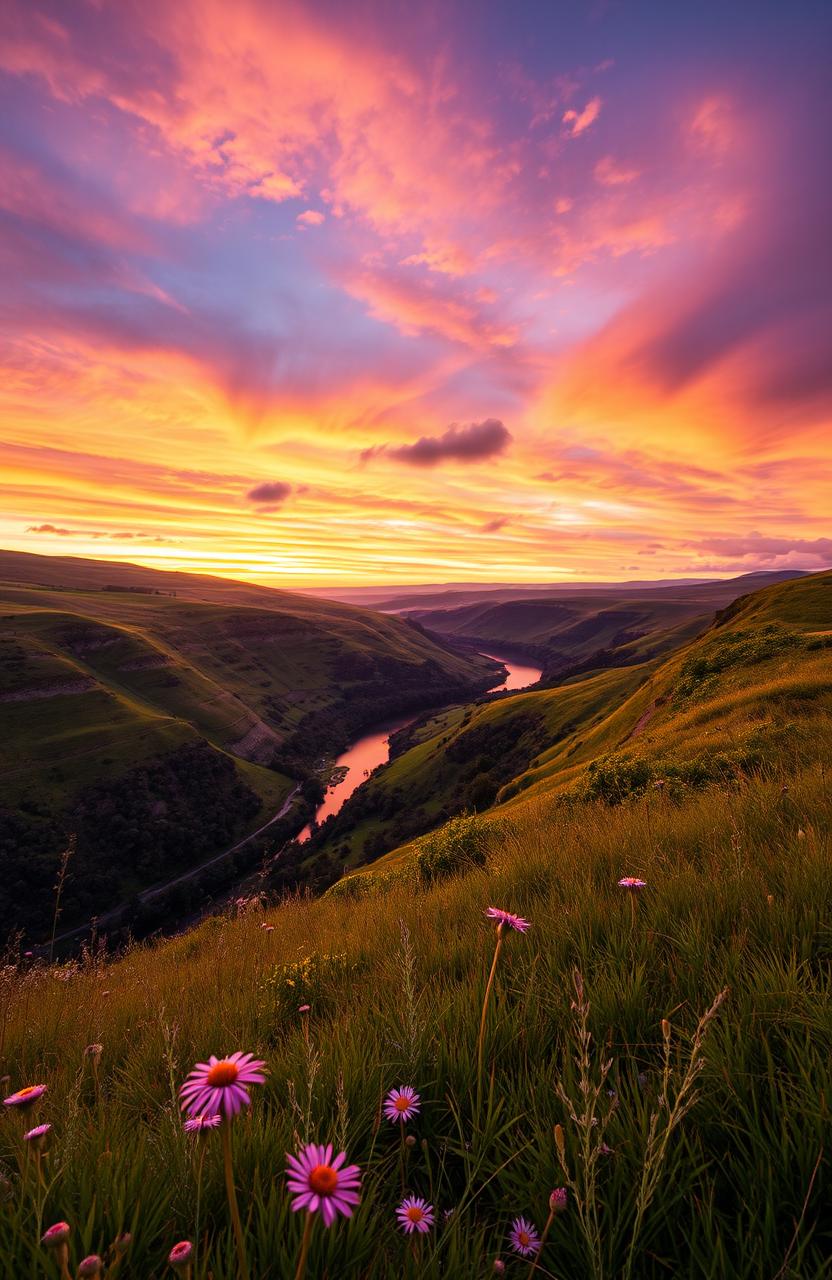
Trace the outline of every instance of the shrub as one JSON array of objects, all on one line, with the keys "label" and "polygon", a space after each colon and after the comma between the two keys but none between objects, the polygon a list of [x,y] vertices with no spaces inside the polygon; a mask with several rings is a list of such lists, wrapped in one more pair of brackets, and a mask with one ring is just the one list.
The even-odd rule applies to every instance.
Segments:
[{"label": "shrub", "polygon": [[484,826],[473,815],[463,814],[452,819],[442,827],[422,838],[417,846],[416,865],[420,879],[424,882],[430,882],[465,873],[475,867],[485,865],[487,853],[487,839]]}]

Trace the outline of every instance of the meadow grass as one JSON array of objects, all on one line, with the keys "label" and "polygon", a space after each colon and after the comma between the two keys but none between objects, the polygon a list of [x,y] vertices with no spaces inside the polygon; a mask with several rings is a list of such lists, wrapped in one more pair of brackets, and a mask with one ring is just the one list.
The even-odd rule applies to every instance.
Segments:
[{"label": "meadow grass", "polygon": [[[61,1217],[72,1224],[74,1258],[101,1252],[124,1230],[134,1238],[118,1274],[146,1279],[169,1274],[167,1251],[182,1237],[197,1243],[194,1277],[231,1280],[237,1273],[218,1135],[195,1141],[183,1135],[176,1092],[195,1061],[241,1049],[266,1059],[271,1073],[233,1129],[235,1171],[252,1278],[293,1276],[304,1225],[285,1192],[285,1156],[306,1141],[333,1142],[364,1170],[362,1198],[354,1217],[312,1235],[308,1277],[485,1277],[500,1257],[511,1275],[526,1276],[530,1264],[509,1252],[510,1220],[521,1214],[543,1228],[553,1187],[568,1186],[569,1208],[553,1220],[535,1275],[560,1278],[665,1277],[819,1280],[830,1273],[829,1100],[832,1095],[829,917],[832,798],[824,769],[813,765],[789,777],[756,775],[729,789],[713,787],[678,802],[660,795],[617,807],[530,801],[492,831],[486,866],[426,888],[405,873],[355,901],[335,896],[215,919],[169,942],[135,948],[115,962],[90,954],[78,965],[3,969],[0,1050],[9,1088],[44,1082],[49,1088],[36,1116],[3,1115],[0,1240],[4,1276],[58,1275],[56,1263],[38,1244],[43,1229]],[[495,933],[483,913],[492,904],[530,919],[530,934],[505,937],[486,1023],[484,1088],[477,1089],[477,1036]],[[386,1090],[407,1083],[422,1094],[411,1146],[379,1112]],[[437,1227],[412,1246],[394,1222],[403,1187],[437,1207]],[[53,1124],[42,1186],[23,1150],[22,1131],[40,1120]],[[648,882],[634,911],[616,880],[632,873]],[[702,1032],[700,1019],[726,991]]]}]

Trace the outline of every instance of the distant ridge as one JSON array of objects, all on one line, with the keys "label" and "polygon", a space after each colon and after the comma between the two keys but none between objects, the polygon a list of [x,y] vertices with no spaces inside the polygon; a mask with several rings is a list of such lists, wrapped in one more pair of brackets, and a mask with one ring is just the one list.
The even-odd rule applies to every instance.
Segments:
[{"label": "distant ridge", "polygon": [[560,582],[545,584],[501,584],[454,583],[393,588],[370,587],[307,589],[302,594],[393,612],[415,609],[442,609],[480,602],[501,603],[517,600],[566,598],[581,595],[613,595],[618,599],[633,599],[644,593],[676,593],[685,589],[712,586],[719,592],[739,588],[741,592],[752,591],[806,575],[810,571],[798,570],[752,572],[731,578],[692,578],[587,582]]}]

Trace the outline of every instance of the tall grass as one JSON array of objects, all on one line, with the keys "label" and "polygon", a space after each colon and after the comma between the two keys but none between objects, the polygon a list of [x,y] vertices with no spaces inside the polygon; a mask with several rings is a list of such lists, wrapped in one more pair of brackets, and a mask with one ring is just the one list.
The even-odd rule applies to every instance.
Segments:
[{"label": "tall grass", "polygon": [[[662,796],[617,808],[526,805],[492,842],[486,866],[426,888],[406,877],[363,899],[292,900],[266,914],[275,931],[261,930],[262,913],[217,919],[159,946],[137,947],[115,964],[92,954],[76,965],[4,973],[5,1072],[12,1088],[43,1081],[50,1087],[38,1116],[54,1125],[42,1188],[26,1173],[19,1115],[2,1117],[2,1165],[8,1198],[0,1206],[0,1258],[9,1277],[59,1274],[37,1243],[43,1227],[61,1217],[73,1224],[75,1257],[102,1251],[124,1230],[134,1237],[120,1276],[162,1277],[171,1244],[195,1233],[199,1181],[198,1280],[229,1280],[237,1274],[219,1141],[197,1145],[183,1137],[175,1092],[195,1060],[241,1048],[267,1058],[272,1073],[235,1129],[235,1171],[252,1278],[292,1276],[304,1224],[289,1209],[282,1171],[299,1138],[342,1143],[365,1172],[362,1200],[353,1220],[313,1233],[308,1277],[485,1277],[499,1256],[515,1275],[529,1270],[506,1246],[510,1218],[521,1213],[543,1227],[552,1188],[568,1180],[571,1205],[554,1222],[535,1275],[568,1278],[663,1277],[818,1280],[830,1274],[829,1102],[832,1094],[831,790],[821,769],[809,768],[787,781],[756,777],[729,792],[713,789],[679,803]],[[477,1103],[477,1035],[495,934],[482,913],[492,903],[530,918],[532,930],[503,949],[491,999],[483,1098]],[[407,1189],[454,1213],[413,1252],[394,1225],[402,1158]],[[379,1118],[384,1091],[407,1082],[421,1091],[423,1108],[403,1157],[398,1127]],[[635,923],[616,880],[627,873],[647,880]],[[93,1042],[103,1046],[97,1077],[84,1050]]]}]

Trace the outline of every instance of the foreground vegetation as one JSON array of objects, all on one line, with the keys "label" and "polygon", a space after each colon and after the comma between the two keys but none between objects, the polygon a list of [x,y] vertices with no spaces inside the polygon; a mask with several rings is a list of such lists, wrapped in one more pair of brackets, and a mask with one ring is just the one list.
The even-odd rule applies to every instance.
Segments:
[{"label": "foreground vegetation", "polygon": [[[660,664],[600,675],[443,718],[392,765],[393,777],[409,756],[428,781],[441,776],[444,747],[466,768],[465,737],[522,747],[487,811],[459,816],[336,883],[323,898],[238,899],[233,910],[169,941],[50,967],[11,948],[0,981],[0,1067],[11,1091],[47,1086],[35,1108],[5,1107],[0,1134],[0,1253],[9,1276],[60,1275],[61,1253],[38,1243],[50,1223],[69,1222],[74,1265],[87,1253],[106,1256],[111,1276],[163,1277],[173,1245],[187,1240],[173,1260],[197,1280],[302,1276],[371,1280],[532,1275],[585,1280],[820,1280],[831,1275],[830,1106],[832,1095],[832,863],[830,573],[761,592],[731,609],[702,637]],[[194,1064],[237,1053],[253,1054],[251,1106],[201,1135],[184,1132],[179,1091]],[[326,1186],[333,1153],[343,1151],[362,1179],[355,1213],[327,1225],[295,1209],[306,1166],[285,1161],[318,1143],[307,1172]],[[397,1088],[417,1091],[420,1106],[403,1125],[388,1120],[384,1099]],[[522,917],[496,933],[490,907]],[[535,709],[529,741],[523,744],[524,709]]]},{"label": "foreground vegetation", "polygon": [[[124,1230],[133,1236],[122,1274],[149,1277],[165,1275],[168,1250],[181,1237],[198,1242],[196,1276],[235,1277],[237,1264],[216,1133],[196,1142],[183,1134],[176,1092],[194,1062],[243,1049],[267,1060],[270,1075],[233,1127],[236,1180],[252,1276],[293,1276],[303,1227],[286,1197],[284,1156],[308,1140],[336,1143],[364,1172],[356,1216],[312,1235],[308,1276],[489,1276],[497,1256],[518,1276],[529,1269],[508,1244],[509,1221],[522,1214],[541,1230],[553,1188],[567,1186],[569,1207],[555,1219],[537,1273],[562,1277],[821,1277],[829,1274],[832,1221],[829,1206],[830,991],[832,856],[828,776],[820,765],[792,775],[750,776],[729,792],[713,787],[678,802],[659,793],[622,806],[586,803],[577,816],[554,799],[529,802],[499,827],[482,825],[485,865],[424,886],[403,876],[363,897],[289,902],[264,914],[257,904],[154,948],[137,948],[114,965],[90,955],[78,966],[4,971],[3,1064],[11,1086],[49,1085],[36,1119],[53,1123],[41,1186],[22,1146],[21,1129],[36,1121],[6,1114],[2,1134],[6,1200],[0,1220],[0,1249],[9,1275],[58,1274],[37,1240],[57,1218],[72,1223],[76,1253],[101,1252]],[[475,1046],[494,934],[483,912],[493,903],[529,918],[530,933],[505,938],[485,1040],[485,1080],[477,1081]],[[411,1147],[379,1112],[384,1093],[411,1084],[423,1099]],[[403,1188],[435,1205],[438,1224],[412,1248],[395,1223]],[[677,1126],[670,1123],[693,1056],[691,1108]],[[647,881],[634,911],[616,880],[630,873]],[[700,1044],[693,1041],[699,1017],[728,989]],[[555,1140],[555,1125],[563,1127],[563,1164]]]}]

